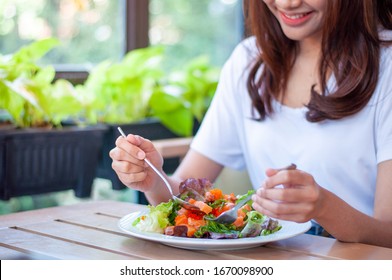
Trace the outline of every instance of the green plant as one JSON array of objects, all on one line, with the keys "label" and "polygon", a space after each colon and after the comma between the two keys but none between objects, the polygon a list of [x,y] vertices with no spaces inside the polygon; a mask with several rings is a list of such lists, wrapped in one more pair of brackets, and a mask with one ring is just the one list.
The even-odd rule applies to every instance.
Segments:
[{"label": "green plant", "polygon": [[148,105],[151,94],[156,90],[158,80],[163,76],[163,72],[159,66],[162,60],[164,51],[162,47],[150,47],[130,51],[119,63],[113,63],[109,61],[105,61],[97,65],[93,70],[84,84],[76,87],[80,95],[86,104],[86,115],[88,120],[93,123],[98,122],[113,124],[119,124],[136,122],[149,116],[149,109]]},{"label": "green plant", "polygon": [[58,39],[50,38],[34,42],[21,48],[13,54],[7,55],[0,55],[0,107],[8,112],[12,118],[12,122],[18,127],[58,126],[64,119],[77,116],[82,108],[82,104],[77,98],[74,88],[68,81],[60,79],[54,82],[55,72],[54,68],[51,66],[42,67],[36,62],[53,48],[59,44]]},{"label": "green plant", "polygon": [[86,106],[86,115],[88,120],[93,123],[98,122],[112,124],[129,124],[150,117],[158,118],[164,125],[178,135],[183,136],[188,136],[192,135],[194,119],[201,121],[210,103],[218,82],[219,69],[211,65],[207,57],[198,57],[185,64],[181,70],[169,71],[163,71],[162,67],[165,56],[165,49],[161,46],[152,46],[131,51],[119,63],[112,63],[108,61],[103,62],[95,67],[84,84],[76,87]]},{"label": "green plant", "polygon": [[159,118],[164,125],[179,135],[186,136],[191,136],[193,129],[194,119],[201,122],[209,106],[217,86],[219,77],[220,69],[211,65],[207,56],[201,56],[195,58],[184,65],[182,69],[171,72],[161,84],[160,90],[155,91],[150,99],[150,106],[153,115]]}]

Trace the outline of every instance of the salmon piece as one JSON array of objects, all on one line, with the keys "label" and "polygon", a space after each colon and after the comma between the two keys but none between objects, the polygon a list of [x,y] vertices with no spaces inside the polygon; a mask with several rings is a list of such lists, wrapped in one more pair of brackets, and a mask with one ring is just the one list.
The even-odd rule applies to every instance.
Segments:
[{"label": "salmon piece", "polygon": [[215,200],[215,196],[210,192],[206,192],[204,196],[206,202],[214,202]]},{"label": "salmon piece", "polygon": [[188,225],[187,228],[187,237],[193,237],[195,233],[197,230],[195,227],[191,226]]},{"label": "salmon piece", "polygon": [[213,195],[214,199],[214,201],[217,200],[222,199],[224,197],[223,194],[222,190],[220,189],[213,189],[208,192]]},{"label": "salmon piece", "polygon": [[237,218],[233,223],[233,225],[237,227],[237,228],[239,227],[243,227],[244,225],[244,216],[238,216]]},{"label": "salmon piece", "polygon": [[193,203],[195,206],[199,207],[201,211],[207,214],[208,214],[212,211],[212,207],[201,201],[197,201]]},{"label": "salmon piece", "polygon": [[193,204],[197,201],[195,199],[191,198],[189,198],[188,202],[191,204]]},{"label": "salmon piece", "polygon": [[188,210],[182,207],[183,208],[181,208],[177,211],[177,215],[188,215]]},{"label": "salmon piece", "polygon": [[226,203],[221,207],[214,208],[212,211],[212,214],[216,217],[220,215],[222,213],[229,210],[233,207],[234,207],[235,204],[230,202]]},{"label": "salmon piece", "polygon": [[246,204],[243,206],[239,209],[238,208],[237,214],[238,216],[242,216],[245,217],[247,212],[251,211],[252,210],[250,206],[247,204]]},{"label": "salmon piece", "polygon": [[187,225],[188,221],[188,217],[187,216],[183,214],[184,215],[179,215],[176,217],[175,218],[175,223],[176,227],[178,225]]},{"label": "salmon piece", "polygon": [[203,220],[198,219],[188,218],[188,225],[191,226],[192,226],[198,229],[202,226],[204,226],[206,224],[205,220],[201,219]]},{"label": "salmon piece", "polygon": [[224,194],[224,199],[229,202],[234,202],[238,199],[237,198],[234,194],[235,193],[231,193],[229,194]]}]

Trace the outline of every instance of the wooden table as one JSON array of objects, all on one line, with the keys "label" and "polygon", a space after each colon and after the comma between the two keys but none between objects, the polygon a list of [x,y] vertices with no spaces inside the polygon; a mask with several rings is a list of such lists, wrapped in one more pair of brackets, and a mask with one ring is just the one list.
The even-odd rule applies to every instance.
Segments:
[{"label": "wooden table", "polygon": [[222,251],[196,251],[180,249],[153,242],[132,238],[118,228],[117,224],[120,218],[129,213],[143,209],[145,206],[129,203],[110,201],[100,201],[96,202],[85,202],[74,205],[42,209],[0,216],[0,259],[4,260],[9,259],[56,259],[75,260],[79,259],[92,260],[120,259],[125,260],[129,259],[142,260],[146,259],[161,260],[173,259],[182,260],[202,260],[206,259],[233,260],[259,259],[278,260],[298,259],[303,260],[313,259],[317,260],[330,259],[355,259],[392,260],[392,249],[355,243],[342,243],[334,239],[304,234],[292,238],[270,243],[264,246],[249,249]]}]

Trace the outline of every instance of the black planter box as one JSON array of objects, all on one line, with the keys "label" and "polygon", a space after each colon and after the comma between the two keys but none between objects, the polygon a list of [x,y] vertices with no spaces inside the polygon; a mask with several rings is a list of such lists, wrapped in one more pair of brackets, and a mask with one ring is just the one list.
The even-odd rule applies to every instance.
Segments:
[{"label": "black planter box", "polygon": [[31,195],[73,189],[77,197],[90,197],[91,191],[99,156],[99,152],[102,147],[103,134],[107,130],[107,126],[95,126],[86,128],[70,127],[50,130],[46,129],[20,129],[0,131],[0,177],[1,181],[0,186],[0,199],[6,200],[12,197],[27,195]]}]

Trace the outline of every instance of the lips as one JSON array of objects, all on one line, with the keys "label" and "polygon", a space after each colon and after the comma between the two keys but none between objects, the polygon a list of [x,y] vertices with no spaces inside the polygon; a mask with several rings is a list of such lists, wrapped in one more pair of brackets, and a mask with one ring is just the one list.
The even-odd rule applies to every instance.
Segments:
[{"label": "lips", "polygon": [[309,20],[311,18],[312,12],[303,13],[289,14],[281,12],[280,13],[280,14],[282,21],[286,24],[290,26],[297,26],[303,24]]}]

